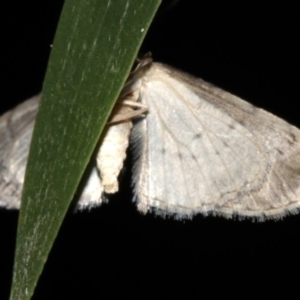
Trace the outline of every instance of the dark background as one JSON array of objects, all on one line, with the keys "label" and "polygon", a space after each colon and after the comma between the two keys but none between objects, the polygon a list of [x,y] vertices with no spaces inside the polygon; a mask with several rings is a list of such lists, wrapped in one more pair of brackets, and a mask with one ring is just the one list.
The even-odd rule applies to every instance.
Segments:
[{"label": "dark background", "polygon": [[[254,223],[250,221],[230,221],[220,218],[198,216],[191,221],[180,222],[170,219],[164,220],[151,214],[144,216],[137,212],[135,205],[131,202],[130,175],[131,164],[128,160],[121,181],[121,192],[112,198],[110,203],[92,211],[68,215],[51,252],[33,299],[99,299],[132,297],[140,299],[169,298],[179,296],[183,298],[237,295],[241,297],[279,296],[282,291],[287,296],[299,287],[299,257],[300,215],[290,216],[279,222]],[[152,51],[154,60],[166,63],[202,78],[246,100],[275,114],[300,127],[299,100],[299,17],[297,4],[276,4],[268,5],[239,3],[232,6],[224,1],[191,1],[183,0],[170,7],[171,1],[166,1],[155,18],[142,48],[143,52]],[[40,91],[54,34],[63,1],[21,1],[17,0],[2,6],[1,37],[2,41],[0,106],[2,112]],[[0,209],[0,299],[8,299],[11,281],[18,212]]]}]

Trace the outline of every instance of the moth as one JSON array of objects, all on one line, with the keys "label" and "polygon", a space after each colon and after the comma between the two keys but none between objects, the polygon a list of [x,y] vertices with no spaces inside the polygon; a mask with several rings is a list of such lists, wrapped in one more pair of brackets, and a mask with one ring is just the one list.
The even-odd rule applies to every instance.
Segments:
[{"label": "moth", "polygon": [[[104,134],[103,141],[97,151],[97,157],[88,175],[88,179],[77,204],[78,208],[82,209],[100,205],[108,193],[115,193],[118,189],[118,176],[126,156],[126,150],[130,141],[134,162],[132,177],[134,189],[134,201],[142,213],[153,212],[159,215],[171,215],[178,219],[190,218],[199,213],[206,215],[219,215],[229,218],[236,216],[240,218],[248,217],[260,220],[275,219],[298,212],[300,200],[300,130],[285,121],[255,106],[202,80],[163,64],[152,62],[151,58],[145,57],[131,74],[119,98],[117,109],[112,112],[111,119]],[[24,175],[33,127],[40,97],[35,96],[0,117],[0,206],[7,208],[19,208]],[[119,115],[131,116],[120,121]],[[131,95],[129,101],[126,95]]]}]

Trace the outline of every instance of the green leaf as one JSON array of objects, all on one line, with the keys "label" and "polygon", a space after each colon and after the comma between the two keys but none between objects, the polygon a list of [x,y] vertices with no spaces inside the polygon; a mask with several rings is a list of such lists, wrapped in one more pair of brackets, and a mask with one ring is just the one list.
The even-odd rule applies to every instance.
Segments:
[{"label": "green leaf", "polygon": [[11,299],[30,299],[59,229],[103,128],[126,79],[148,28],[161,1],[133,0],[68,0],[65,4],[61,17],[53,46],[43,89],[43,96],[36,122],[28,162],[20,212]]}]

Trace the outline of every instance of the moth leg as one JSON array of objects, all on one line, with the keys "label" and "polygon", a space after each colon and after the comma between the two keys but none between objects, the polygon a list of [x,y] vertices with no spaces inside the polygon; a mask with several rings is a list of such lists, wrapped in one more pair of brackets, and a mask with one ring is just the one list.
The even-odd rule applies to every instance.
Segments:
[{"label": "moth leg", "polygon": [[123,100],[119,106],[127,106],[131,108],[138,108],[138,109],[127,111],[126,112],[121,109],[120,110],[113,113],[107,124],[112,124],[127,121],[137,116],[144,116],[145,114],[148,110],[148,106],[144,104],[140,103],[130,100]]}]

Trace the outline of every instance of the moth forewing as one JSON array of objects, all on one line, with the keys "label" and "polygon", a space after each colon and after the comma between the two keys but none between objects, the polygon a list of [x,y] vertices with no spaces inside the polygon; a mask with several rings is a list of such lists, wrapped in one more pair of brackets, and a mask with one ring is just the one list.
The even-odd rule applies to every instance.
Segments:
[{"label": "moth forewing", "polygon": [[[29,99],[24,102],[0,117],[0,160],[1,164],[0,177],[0,207],[11,209],[19,209],[21,197],[30,144],[39,103],[42,95],[38,95]],[[97,170],[95,166],[88,167],[86,176],[85,185],[81,190],[77,207],[80,209],[92,207],[100,205],[103,199],[103,187]]]},{"label": "moth forewing", "polygon": [[9,111],[0,117],[0,164],[1,168],[0,173],[0,206],[7,208],[18,209],[20,206],[20,201],[28,155],[31,138],[35,119],[38,108],[38,104],[40,99],[40,95],[33,97]]},{"label": "moth forewing", "polygon": [[135,151],[137,166],[134,173],[136,200],[141,211],[154,211],[163,215],[168,214],[183,218],[199,213],[219,215],[230,217],[237,215],[241,217],[254,217],[262,220],[266,218],[279,218],[289,213],[297,212],[299,208],[300,194],[300,130],[283,120],[201,80],[167,66],[153,63],[142,79],[141,102],[149,107],[149,114],[133,130],[133,137],[144,136],[138,140],[144,144],[138,147],[139,151]]}]

